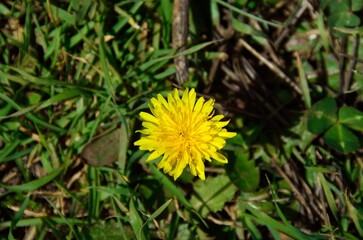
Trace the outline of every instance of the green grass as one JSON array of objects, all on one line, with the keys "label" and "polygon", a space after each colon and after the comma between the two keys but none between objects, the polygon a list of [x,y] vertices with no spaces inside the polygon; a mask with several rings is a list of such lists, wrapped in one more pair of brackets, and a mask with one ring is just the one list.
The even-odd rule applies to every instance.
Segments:
[{"label": "green grass", "polygon": [[[0,2],[0,239],[85,239],[287,239],[359,239],[363,238],[363,163],[361,158],[362,134],[362,50],[361,46],[362,24],[359,15],[363,8],[360,1],[334,1],[330,4],[311,5],[314,1],[191,1],[187,50],[177,53],[172,47],[173,0],[150,1],[8,1]],[[142,128],[138,112],[148,110],[148,100],[158,93],[165,94],[175,88],[195,87],[197,95],[216,98],[216,111],[232,121],[227,127],[239,135],[228,141],[223,153],[230,159],[227,166],[207,162],[205,183],[193,177],[187,169],[177,181],[156,168],[155,162],[145,163],[148,154],[132,145],[141,136],[135,131]],[[178,87],[173,57],[187,55],[189,63],[189,81]],[[320,100],[330,101],[334,108],[321,104]]]}]

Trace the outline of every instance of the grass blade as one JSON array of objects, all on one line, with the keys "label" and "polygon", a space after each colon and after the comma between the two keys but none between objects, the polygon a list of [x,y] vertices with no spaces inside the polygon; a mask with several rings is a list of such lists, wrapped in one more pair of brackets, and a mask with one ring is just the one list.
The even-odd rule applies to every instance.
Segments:
[{"label": "grass blade", "polygon": [[167,201],[161,206],[152,214],[150,216],[145,222],[141,228],[140,231],[142,231],[142,230],[147,223],[153,220],[157,217],[168,207],[172,200],[173,199],[170,199]]},{"label": "grass blade", "polygon": [[149,166],[152,171],[157,179],[166,186],[177,199],[186,207],[190,209],[192,208],[191,204],[189,202],[185,197],[181,190],[179,190],[175,184],[171,181],[152,164],[149,164]]},{"label": "grass blade", "polygon": [[50,173],[44,177],[40,178],[24,184],[18,185],[7,185],[0,182],[0,186],[12,192],[30,192],[43,186],[51,181],[60,174],[63,170],[63,168],[59,168]]},{"label": "grass blade", "polygon": [[141,218],[136,207],[135,206],[134,201],[131,197],[129,205],[130,215],[130,223],[135,235],[138,240],[143,240],[147,239],[145,235],[144,231],[142,231],[143,227],[142,219]]}]

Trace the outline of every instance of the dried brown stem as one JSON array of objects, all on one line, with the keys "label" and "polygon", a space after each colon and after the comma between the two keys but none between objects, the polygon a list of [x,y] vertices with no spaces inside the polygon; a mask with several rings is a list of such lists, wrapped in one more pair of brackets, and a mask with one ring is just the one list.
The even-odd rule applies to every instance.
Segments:
[{"label": "dried brown stem", "polygon": [[269,61],[263,56],[259,53],[251,46],[248,43],[241,39],[239,39],[239,43],[245,48],[259,60],[265,65],[272,71],[275,73],[282,79],[296,92],[301,95],[302,93],[301,89],[298,87],[296,83],[291,80],[288,76],[273,63]]},{"label": "dried brown stem", "polygon": [[[188,18],[189,0],[174,0],[173,15],[172,34],[172,38],[173,48],[179,53],[186,49],[186,44],[188,33]],[[188,80],[188,69],[187,56],[183,55],[184,56],[179,56],[174,58],[174,60],[178,85],[182,86],[181,85]]]}]

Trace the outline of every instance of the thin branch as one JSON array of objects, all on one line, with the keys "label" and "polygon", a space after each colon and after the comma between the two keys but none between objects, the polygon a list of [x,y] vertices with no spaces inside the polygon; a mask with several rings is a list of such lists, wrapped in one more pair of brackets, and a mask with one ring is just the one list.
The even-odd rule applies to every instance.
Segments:
[{"label": "thin branch", "polygon": [[[180,52],[186,49],[186,44],[188,33],[188,20],[189,0],[174,0],[173,14],[172,35],[173,48]],[[186,54],[181,56],[174,57],[174,61],[176,70],[177,81],[180,86],[188,80],[188,67],[187,58]]]}]

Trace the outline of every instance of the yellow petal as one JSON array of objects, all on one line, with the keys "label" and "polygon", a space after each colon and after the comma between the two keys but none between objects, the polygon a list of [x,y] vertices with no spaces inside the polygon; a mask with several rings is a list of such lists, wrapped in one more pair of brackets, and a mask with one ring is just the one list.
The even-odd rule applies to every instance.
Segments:
[{"label": "yellow petal", "polygon": [[212,136],[208,134],[204,134],[204,135],[200,137],[200,141],[205,142],[209,142],[213,140]]},{"label": "yellow petal", "polygon": [[150,100],[154,108],[156,108],[156,109],[161,107],[161,103],[155,98],[153,98]]},{"label": "yellow petal", "polygon": [[166,163],[168,158],[168,154],[166,152],[163,157],[160,162],[159,162],[157,166],[158,168],[159,169],[164,168],[164,167]]},{"label": "yellow petal", "polygon": [[203,169],[198,171],[198,177],[202,180],[204,181],[205,179],[204,165],[203,164]]},{"label": "yellow petal", "polygon": [[202,110],[200,111],[203,113],[207,116],[211,113],[213,109],[214,101],[213,99],[209,99],[203,106]]},{"label": "yellow petal", "polygon": [[228,159],[223,155],[217,152],[216,152],[214,153],[213,153],[211,157],[219,162],[224,163],[228,163]]},{"label": "yellow petal", "polygon": [[142,138],[134,143],[135,146],[139,146],[140,151],[141,150],[145,150],[152,151],[159,148],[160,145],[155,140],[151,139]]},{"label": "yellow petal", "polygon": [[230,120],[226,121],[223,121],[214,123],[214,125],[218,127],[218,128],[222,128],[226,126],[227,124],[228,126],[229,121]]},{"label": "yellow petal", "polygon": [[200,97],[195,105],[194,110],[195,112],[199,113],[201,110],[205,101],[203,97]]},{"label": "yellow petal", "polygon": [[149,135],[155,132],[155,130],[149,129],[141,129],[143,130],[139,130],[135,131],[141,133],[145,135]]},{"label": "yellow petal", "polygon": [[202,180],[204,181],[205,179],[205,173],[206,172],[202,171],[198,173],[198,177]]},{"label": "yellow petal", "polygon": [[169,109],[168,103],[167,102],[164,97],[160,94],[158,94],[157,97],[159,102],[167,109]]},{"label": "yellow petal", "polygon": [[155,151],[153,152],[152,152],[146,160],[146,162],[148,162],[154,160],[162,155],[164,152],[160,151]]},{"label": "yellow petal", "polygon": [[[204,122],[197,127],[199,128],[195,130],[194,133],[196,135],[204,136],[207,135],[209,136],[212,135],[211,130],[211,126],[210,122]],[[204,141],[201,138],[199,139],[202,141]]]},{"label": "yellow petal", "polygon": [[140,117],[147,121],[157,123],[158,125],[159,121],[157,118],[150,114],[145,112],[140,112]]},{"label": "yellow petal", "polygon": [[134,143],[135,146],[148,145],[153,142],[150,140],[144,139],[146,138],[141,138],[141,139],[135,142]]},{"label": "yellow petal", "polygon": [[174,171],[174,181],[181,175],[188,162],[189,158],[188,154],[184,152],[178,160],[176,167]]},{"label": "yellow petal", "polygon": [[180,100],[179,95],[178,89],[175,88],[174,91],[174,93],[173,97],[176,102],[178,102]]},{"label": "yellow petal", "polygon": [[150,105],[149,104],[149,108],[153,116],[155,116],[157,119],[159,116],[160,111],[152,106]]},{"label": "yellow petal", "polygon": [[195,148],[200,152],[202,157],[210,162],[211,162],[211,158],[210,157],[212,152],[208,149],[208,145],[205,147],[202,146],[203,145],[207,145],[205,144],[200,144],[202,145],[198,147]]},{"label": "yellow petal", "polygon": [[173,173],[178,162],[177,155],[177,153],[173,152],[172,154],[168,155],[164,160],[164,158],[161,160],[165,162],[162,164],[160,163],[158,164],[158,168],[163,168],[164,173],[170,173],[168,174],[173,175]]},{"label": "yellow petal", "polygon": [[218,148],[218,149],[222,149],[226,143],[226,141],[224,139],[217,137],[215,138],[211,141],[211,144]]},{"label": "yellow petal", "polygon": [[170,92],[167,96],[168,107],[169,111],[174,113],[175,111],[176,102],[172,94]]},{"label": "yellow petal", "polygon": [[205,168],[204,163],[201,158],[196,158],[195,161],[197,171],[198,175],[201,180],[205,180]]},{"label": "yellow petal", "polygon": [[232,138],[238,134],[234,132],[228,132],[224,129],[226,131],[222,131],[218,133],[218,136],[224,138]]},{"label": "yellow petal", "polygon": [[194,163],[189,163],[189,165],[190,171],[193,176],[196,176],[197,174],[196,167]]},{"label": "yellow petal", "polygon": [[192,88],[189,93],[189,109],[192,111],[194,107],[196,99],[196,94],[194,88]]},{"label": "yellow petal", "polygon": [[154,130],[159,130],[159,127],[158,126],[151,122],[142,122],[142,126],[149,129]]},{"label": "yellow petal", "polygon": [[189,99],[189,89],[187,88],[184,92],[182,96],[182,101],[188,105]]},{"label": "yellow petal", "polygon": [[169,157],[167,161],[166,159],[163,163],[163,165],[161,165],[161,161],[158,165],[159,170],[161,168],[163,168],[164,173],[168,173],[172,170],[172,166],[170,160],[170,159]]},{"label": "yellow petal", "polygon": [[212,121],[219,121],[224,118],[224,115],[218,115],[214,116],[211,120]]}]

